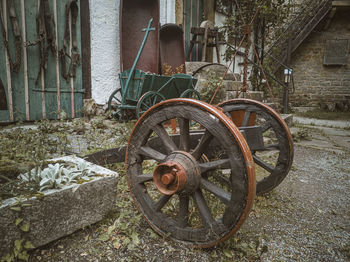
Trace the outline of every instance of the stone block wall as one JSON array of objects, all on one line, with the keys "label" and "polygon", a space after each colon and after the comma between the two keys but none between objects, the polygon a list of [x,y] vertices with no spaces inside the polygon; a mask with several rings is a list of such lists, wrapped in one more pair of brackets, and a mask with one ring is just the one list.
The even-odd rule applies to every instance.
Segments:
[{"label": "stone block wall", "polygon": [[295,93],[290,95],[290,101],[292,106],[319,106],[325,109],[332,110],[350,111],[350,56],[349,54],[347,66],[323,66],[323,59],[325,51],[326,40],[333,39],[350,39],[349,11],[338,11],[337,12],[330,25],[325,31],[323,22],[308,37],[292,55],[292,62],[291,66],[294,71]]}]

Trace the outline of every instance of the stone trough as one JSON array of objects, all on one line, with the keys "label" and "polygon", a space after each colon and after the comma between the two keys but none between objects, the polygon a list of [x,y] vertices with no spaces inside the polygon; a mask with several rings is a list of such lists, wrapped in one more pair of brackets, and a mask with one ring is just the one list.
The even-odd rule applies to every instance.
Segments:
[{"label": "stone trough", "polygon": [[[92,180],[81,184],[74,184],[66,186],[61,189],[55,189],[44,191],[42,195],[32,197],[28,199],[23,199],[13,198],[3,201],[0,207],[0,258],[14,250],[14,245],[15,241],[24,239],[23,244],[29,241],[35,247],[39,247],[59,238],[70,234],[77,230],[97,222],[101,220],[107,213],[115,208],[118,177],[119,175],[115,172],[94,164],[88,162],[89,169],[100,175]],[[77,163],[86,161],[80,158],[73,156],[64,157],[51,160],[54,161],[61,161]]]}]

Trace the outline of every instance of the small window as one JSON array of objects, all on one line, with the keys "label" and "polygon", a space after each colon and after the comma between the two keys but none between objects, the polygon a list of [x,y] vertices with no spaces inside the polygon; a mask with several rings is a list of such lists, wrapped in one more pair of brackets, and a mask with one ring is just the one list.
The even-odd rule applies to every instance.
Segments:
[{"label": "small window", "polygon": [[331,40],[326,40],[326,45],[323,63],[325,65],[347,65],[347,63],[349,52],[349,48],[350,40],[348,39],[335,39]]}]

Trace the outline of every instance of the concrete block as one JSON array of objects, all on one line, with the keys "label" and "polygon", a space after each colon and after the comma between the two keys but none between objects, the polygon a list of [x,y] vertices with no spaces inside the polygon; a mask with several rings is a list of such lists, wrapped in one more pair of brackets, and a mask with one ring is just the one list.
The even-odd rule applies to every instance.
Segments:
[{"label": "concrete block", "polygon": [[270,107],[275,110],[276,110],[276,104],[272,102],[268,102],[264,103],[264,104]]},{"label": "concrete block", "polygon": [[293,107],[293,111],[297,113],[302,113],[312,111],[314,111],[318,109],[318,107],[310,107],[303,106],[299,107]]},{"label": "concrete block", "polygon": [[199,68],[210,63],[206,62],[186,62],[185,65],[186,69],[186,73],[188,74],[192,74],[194,72]]},{"label": "concrete block", "polygon": [[264,92],[260,91],[249,91],[248,93],[248,97],[250,97],[252,99],[262,102],[264,98]]},{"label": "concrete block", "polygon": [[226,99],[224,100],[229,100],[237,98],[236,97],[236,91],[227,91],[226,94]]},{"label": "concrete block", "polygon": [[[219,77],[223,77],[224,74],[226,70],[226,66],[216,65],[211,65],[211,63],[205,62],[186,62],[186,73],[188,74],[192,74],[201,67],[207,65],[209,66],[203,68],[203,70],[199,71],[196,75],[197,78],[205,78],[205,74],[209,71],[211,71],[215,72],[216,76]],[[225,80],[241,81],[241,78],[239,74],[234,74],[230,69],[225,76]]]},{"label": "concrete block", "polygon": [[239,81],[225,80],[224,79],[222,88],[226,91],[234,91],[238,90],[238,91],[242,89],[243,85],[242,82]]},{"label": "concrete block", "polygon": [[293,115],[291,114],[281,114],[282,119],[285,121],[289,128],[291,128],[293,124]]},{"label": "concrete block", "polygon": [[[109,211],[115,208],[118,174],[100,166],[89,163],[89,169],[95,171],[99,176],[88,182],[69,185],[61,189],[54,189],[45,191],[42,197],[36,197],[24,198],[20,200],[16,198],[12,198],[4,201],[0,207],[0,258],[13,250],[13,244],[15,240],[25,239],[29,241],[36,247],[44,245],[50,242],[72,233],[77,230],[97,222],[101,220]],[[80,162],[85,160],[75,157],[64,157],[53,160],[62,160],[68,162]],[[19,227],[28,223],[28,232],[23,232]],[[17,227],[15,223],[18,218],[24,219]],[[21,210],[14,210],[14,206]]]}]

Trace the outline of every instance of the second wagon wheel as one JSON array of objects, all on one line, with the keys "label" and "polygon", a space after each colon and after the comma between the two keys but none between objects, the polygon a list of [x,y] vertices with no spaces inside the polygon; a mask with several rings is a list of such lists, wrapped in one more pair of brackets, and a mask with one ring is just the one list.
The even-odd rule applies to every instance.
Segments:
[{"label": "second wagon wheel", "polygon": [[[255,173],[253,160],[249,148],[240,132],[223,113],[206,103],[192,99],[176,98],[159,103],[146,112],[139,120],[135,126],[130,137],[126,155],[127,178],[131,194],[138,208],[152,228],[160,234],[171,239],[200,247],[210,247],[228,238],[238,229],[246,218],[252,205],[255,194]],[[209,161],[205,154],[210,151],[211,147],[215,148],[214,142],[219,142],[225,153],[225,159],[218,156],[215,160]],[[171,119],[176,119],[179,127],[179,135],[171,135],[171,129],[165,124]]]},{"label": "second wagon wheel", "polygon": [[293,146],[293,140],[289,128],[279,114],[269,106],[255,100],[247,99],[232,99],[217,105],[223,109],[226,115],[230,116],[232,120],[238,127],[242,128],[250,126],[259,126],[261,131],[260,133],[264,142],[263,148],[256,150],[252,150],[254,161],[256,164],[257,194],[262,194],[270,191],[281,183],[288,173],[292,165],[294,153]]}]

